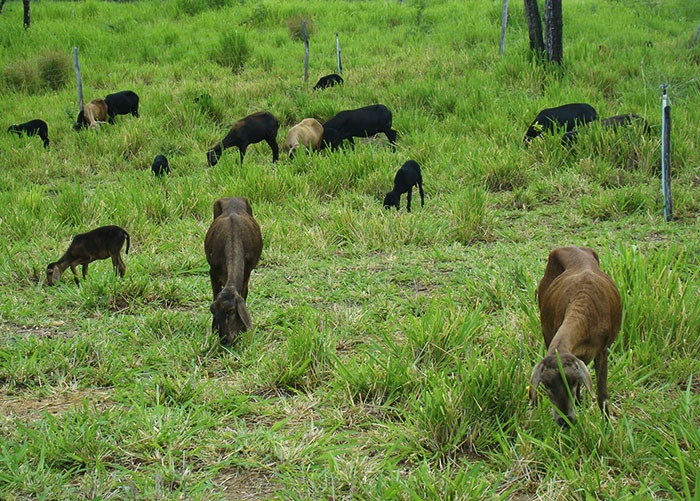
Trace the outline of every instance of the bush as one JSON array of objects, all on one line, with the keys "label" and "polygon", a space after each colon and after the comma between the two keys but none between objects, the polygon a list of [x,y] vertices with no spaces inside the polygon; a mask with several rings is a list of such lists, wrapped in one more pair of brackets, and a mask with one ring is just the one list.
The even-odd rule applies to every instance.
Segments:
[{"label": "bush", "polygon": [[230,67],[233,71],[237,73],[243,70],[246,63],[250,57],[250,50],[246,39],[243,34],[236,32],[221,35],[220,46],[218,52],[214,54],[215,61],[222,66]]},{"label": "bush", "polygon": [[41,81],[36,64],[30,61],[17,61],[6,64],[3,70],[4,79],[8,86],[14,89],[24,91],[30,93],[35,93],[41,88]]},{"label": "bush", "polygon": [[316,28],[312,19],[309,19],[305,14],[298,14],[290,18],[288,18],[285,23],[290,33],[290,35],[293,40],[304,41],[302,26],[304,21],[306,21],[306,32],[309,37],[316,32]]},{"label": "bush", "polygon": [[38,71],[41,81],[42,87],[53,90],[57,90],[66,86],[70,77],[71,65],[70,58],[59,52],[51,52],[38,59],[37,64]]}]

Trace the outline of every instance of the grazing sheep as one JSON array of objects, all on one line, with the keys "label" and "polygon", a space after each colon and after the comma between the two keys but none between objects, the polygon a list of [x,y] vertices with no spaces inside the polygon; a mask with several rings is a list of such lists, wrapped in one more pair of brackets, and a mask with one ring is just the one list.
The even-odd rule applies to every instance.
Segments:
[{"label": "grazing sheep", "polygon": [[246,198],[242,197],[231,197],[227,198],[221,198],[215,201],[213,209],[214,213],[214,219],[223,214],[246,214],[253,216],[252,208]]},{"label": "grazing sheep", "polygon": [[[643,134],[647,134],[650,132],[650,128],[646,120],[641,116],[634,114],[621,114],[599,120],[600,122],[601,128],[615,131],[621,127],[626,127],[634,125],[635,123],[641,125]],[[573,130],[565,133],[562,137],[562,145],[568,145],[574,143],[578,135],[578,130]]]},{"label": "grazing sheep", "polygon": [[92,128],[99,123],[103,123],[107,120],[108,110],[106,100],[97,98],[92,100],[84,106],[84,109],[79,112],[76,123],[74,127],[77,130],[88,127]]},{"label": "grazing sheep", "polygon": [[259,225],[252,215],[247,213],[247,209],[241,210],[235,208],[238,202],[230,203],[231,199],[218,200],[214,208],[215,215],[219,213],[210,226],[206,235],[204,246],[206,257],[210,267],[210,276],[214,300],[210,308],[212,315],[212,331],[218,333],[222,346],[232,345],[241,333],[252,328],[252,322],[246,304],[250,274],[257,265],[263,248],[262,236]]},{"label": "grazing sheep", "polygon": [[595,109],[590,105],[583,103],[572,103],[553,108],[545,109],[540,111],[526,132],[523,141],[527,146],[532,139],[539,136],[545,132],[552,132],[557,128],[565,128],[565,132],[571,132],[576,126],[585,124],[597,119],[597,114]]},{"label": "grazing sheep", "polygon": [[151,168],[152,172],[158,177],[159,177],[165,174],[170,174],[170,169],[168,161],[166,155],[159,154],[155,158]]},{"label": "grazing sheep", "polygon": [[399,210],[400,204],[400,198],[403,193],[407,193],[407,211],[411,212],[411,202],[413,186],[418,185],[421,201],[421,206],[424,206],[424,193],[422,183],[422,177],[419,164],[413,160],[407,160],[397,172],[394,179],[394,189],[385,195],[384,202],[384,207],[388,209],[394,206]]},{"label": "grazing sheep", "polygon": [[636,114],[621,114],[602,119],[601,120],[601,127],[616,130],[621,127],[625,127],[633,125],[636,123],[641,125],[643,134],[648,134],[650,130],[648,123],[644,118]]},{"label": "grazing sheep", "polygon": [[286,153],[292,158],[300,145],[312,151],[318,151],[321,145],[321,141],[323,137],[323,127],[316,119],[310,118],[305,118],[299,123],[292,127],[289,131],[286,137],[283,148]]},{"label": "grazing sheep", "polygon": [[108,120],[110,124],[114,124],[114,117],[117,115],[123,115],[130,114],[135,117],[139,117],[138,109],[139,105],[139,96],[134,92],[130,90],[127,90],[107,95],[104,99],[107,105]]},{"label": "grazing sheep", "polygon": [[[607,358],[609,348],[618,335],[621,323],[621,299],[617,288],[611,278],[600,269],[598,256],[592,249],[581,247],[556,248],[550,253],[545,272],[537,291],[541,323],[547,354],[532,370],[530,385],[530,400],[535,403],[537,396],[537,388],[541,383],[546,389],[550,399],[558,411],[553,409],[555,421],[562,426],[574,421],[575,412],[570,395],[579,400],[582,384],[592,393],[592,381],[587,366],[593,359],[596,372],[598,404],[606,417],[609,411],[609,397],[607,387]],[[561,375],[561,370],[566,378],[566,386]]]},{"label": "grazing sheep", "polygon": [[347,139],[354,146],[353,137],[369,137],[382,132],[386,135],[392,145],[395,145],[397,133],[392,127],[392,113],[387,107],[381,104],[377,104],[357,109],[342,111],[327,121],[323,126],[324,131],[321,148],[328,146],[335,150]]},{"label": "grazing sheep", "polygon": [[119,276],[124,276],[126,267],[121,258],[120,252],[126,240],[126,249],[124,253],[128,254],[130,245],[130,236],[125,230],[118,226],[111,225],[101,227],[85,233],[76,235],[73,239],[68,249],[59,260],[48,265],[46,272],[48,285],[53,285],[59,281],[64,270],[70,267],[73,273],[75,282],[79,284],[78,275],[76,269],[76,265],[82,265],[82,276],[86,279],[89,263],[111,257],[113,265]]},{"label": "grazing sheep", "polygon": [[40,119],[35,119],[24,123],[12,125],[8,128],[8,132],[12,132],[20,135],[24,133],[28,136],[33,136],[38,135],[42,140],[45,149],[49,146],[48,131],[48,126],[46,122]]},{"label": "grazing sheep", "polygon": [[313,88],[313,90],[318,90],[328,88],[336,85],[340,85],[344,83],[343,79],[340,75],[336,74],[330,74],[320,78],[316,84]]},{"label": "grazing sheep", "polygon": [[279,126],[278,120],[269,112],[256,112],[234,123],[230,130],[221,142],[207,152],[207,158],[209,166],[215,166],[223,150],[235,146],[239,147],[242,165],[244,157],[248,145],[260,142],[264,140],[271,147],[273,155],[273,162],[277,162],[279,154],[279,150],[276,140],[277,133]]}]

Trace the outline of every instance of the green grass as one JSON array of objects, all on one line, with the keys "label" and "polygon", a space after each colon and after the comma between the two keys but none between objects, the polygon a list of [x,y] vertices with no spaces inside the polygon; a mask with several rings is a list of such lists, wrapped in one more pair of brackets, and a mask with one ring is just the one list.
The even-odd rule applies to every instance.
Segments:
[{"label": "green grass", "polygon": [[[33,2],[31,29],[21,26],[21,2],[7,2],[0,17],[0,127],[40,117],[48,122],[51,147],[45,151],[38,139],[0,133],[0,417],[0,499],[696,499],[700,494],[700,259],[699,46],[689,47],[700,17],[700,4],[688,0],[569,2],[564,7],[564,65],[546,66],[529,55],[523,6],[511,3],[505,55],[498,56],[501,1],[307,2],[209,0],[162,2]],[[572,429],[560,430],[553,421],[548,401],[530,409],[526,390],[531,369],[544,354],[535,294],[550,249],[565,245],[592,246],[621,291],[624,310],[622,330],[610,354],[609,391],[618,416],[606,423],[589,397]],[[233,350],[221,349],[211,330],[211,292],[203,244],[216,198],[248,196],[265,237],[262,259],[252,276],[248,304],[255,326]],[[392,109],[399,141],[394,152],[383,136],[341,151],[284,157],[274,166],[266,144],[251,145],[241,167],[237,150],[226,151],[215,168],[207,167],[205,155],[234,121],[254,111],[268,110],[280,119],[279,144],[290,127],[307,116],[324,121],[339,111],[380,102]],[[115,277],[107,260],[91,264],[89,277],[76,287],[69,271],[55,288],[44,285],[45,266],[63,253],[74,235],[104,224],[121,224],[132,236],[125,278]],[[523,149],[522,135],[539,109],[578,100],[593,104],[601,117],[636,112],[650,121],[651,135],[636,130],[604,131],[593,123],[570,149],[561,149],[558,137],[546,137]],[[65,66],[78,46],[86,100],[129,88],[141,95],[141,117],[119,116],[115,124],[77,133],[71,128],[78,111],[72,72]],[[668,82],[673,111],[674,222],[664,221],[660,179],[660,85]],[[381,202],[401,164],[411,157],[421,164],[427,198],[423,208],[415,189],[412,213],[383,210]],[[342,46],[345,86],[312,92],[317,77],[335,71],[335,32]],[[303,80],[304,48],[297,29],[305,18],[310,38],[309,82]],[[167,154],[173,173],[155,180],[149,166],[158,153]]]}]

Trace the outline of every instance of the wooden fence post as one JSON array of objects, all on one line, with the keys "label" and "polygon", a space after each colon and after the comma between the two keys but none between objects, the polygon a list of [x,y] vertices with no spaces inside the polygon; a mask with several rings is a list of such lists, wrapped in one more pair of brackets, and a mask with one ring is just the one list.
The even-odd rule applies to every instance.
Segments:
[{"label": "wooden fence post", "polygon": [[306,28],[306,20],[302,20],[302,33],[304,41],[305,48],[304,69],[304,81],[308,83],[308,76],[309,54],[309,43],[308,36]]},{"label": "wooden fence post", "polygon": [[79,111],[83,111],[84,107],[83,93],[82,88],[82,80],[80,66],[78,56],[78,48],[74,46],[73,50],[74,64],[76,75],[77,86],[78,98]]}]

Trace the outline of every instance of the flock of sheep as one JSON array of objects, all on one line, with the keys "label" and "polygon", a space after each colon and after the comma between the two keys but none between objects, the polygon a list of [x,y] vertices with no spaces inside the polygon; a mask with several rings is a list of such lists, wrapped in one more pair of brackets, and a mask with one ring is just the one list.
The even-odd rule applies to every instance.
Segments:
[{"label": "flock of sheep", "polygon": [[[592,380],[587,366],[593,360],[596,371],[597,401],[605,416],[610,413],[607,386],[607,357],[609,348],[618,335],[621,323],[621,302],[618,290],[611,278],[600,269],[598,256],[594,250],[582,247],[563,247],[552,251],[537,290],[540,318],[547,354],[532,370],[529,390],[531,402],[536,402],[539,385],[544,388],[555,408],[553,412],[555,421],[563,427],[572,423],[575,417],[574,402],[580,400],[583,385],[592,393]],[[263,246],[262,234],[248,199],[241,197],[217,199],[213,207],[214,218],[205,236],[204,249],[209,268],[213,298],[210,308],[212,316],[212,331],[218,334],[221,345],[232,345],[241,333],[253,327],[246,303],[250,274],[259,262]],[[357,109],[342,111],[322,124],[313,118],[306,118],[289,130],[283,148],[290,157],[301,147],[311,150],[336,149],[346,140],[353,144],[353,137],[367,137],[384,132],[393,147],[397,133],[392,128],[392,113],[385,105],[377,104]],[[121,257],[121,250],[129,251],[130,235],[122,228],[113,225],[101,227],[74,237],[68,249],[59,260],[46,266],[46,280],[49,285],[55,284],[67,268],[71,268],[75,282],[79,283],[77,266],[81,264],[83,279],[87,276],[88,266],[92,261],[110,258],[117,273],[123,277],[126,268]],[[210,166],[216,165],[224,149],[237,146],[242,163],[248,145],[264,141],[272,148],[273,162],[278,160],[279,152],[276,140],[279,123],[270,112],[256,112],[234,123],[225,137],[206,153]],[[585,103],[574,103],[540,111],[523,138],[526,144],[543,133],[564,129],[563,144],[576,140],[576,128],[597,119],[596,109]],[[138,117],[138,97],[133,91],[124,91],[89,102],[77,117],[76,129],[107,121],[112,123],[115,115],[128,114]],[[412,188],[417,185],[423,206],[424,196],[420,166],[410,159],[396,173],[393,190],[386,194],[383,206],[399,208],[401,195],[407,192],[407,211],[411,209]],[[39,119],[10,127],[8,131],[40,136],[46,148],[49,144],[47,124]],[[601,121],[603,127],[617,128],[641,121],[646,131],[648,127],[641,117],[632,114],[615,116]],[[151,169],[157,176],[171,172],[166,157],[158,154]],[[337,74],[321,78],[315,89],[343,82]]]}]

